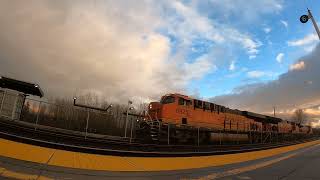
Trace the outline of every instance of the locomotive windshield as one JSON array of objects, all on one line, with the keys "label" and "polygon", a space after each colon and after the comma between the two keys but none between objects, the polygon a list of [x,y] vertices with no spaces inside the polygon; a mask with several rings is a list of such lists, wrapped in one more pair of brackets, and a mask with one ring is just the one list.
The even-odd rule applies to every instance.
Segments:
[{"label": "locomotive windshield", "polygon": [[175,102],[175,98],[172,96],[166,96],[162,98],[160,102],[162,104],[167,104]]}]

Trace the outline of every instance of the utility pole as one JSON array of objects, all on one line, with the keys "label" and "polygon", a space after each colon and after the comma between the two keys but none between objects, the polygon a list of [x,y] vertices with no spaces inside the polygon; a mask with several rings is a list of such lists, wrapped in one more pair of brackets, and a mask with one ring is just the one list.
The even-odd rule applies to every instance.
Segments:
[{"label": "utility pole", "polygon": [[306,23],[310,18],[316,31],[320,41],[320,31],[316,22],[312,14],[310,9],[306,9],[308,10],[308,15],[302,15],[300,18],[300,22],[302,23]]}]

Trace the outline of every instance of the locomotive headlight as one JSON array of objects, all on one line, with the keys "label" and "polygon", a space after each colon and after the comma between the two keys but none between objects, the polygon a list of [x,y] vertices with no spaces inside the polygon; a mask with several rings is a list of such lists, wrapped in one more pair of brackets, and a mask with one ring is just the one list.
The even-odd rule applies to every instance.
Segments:
[{"label": "locomotive headlight", "polygon": [[149,108],[152,109],[152,104],[151,105],[150,103]]}]

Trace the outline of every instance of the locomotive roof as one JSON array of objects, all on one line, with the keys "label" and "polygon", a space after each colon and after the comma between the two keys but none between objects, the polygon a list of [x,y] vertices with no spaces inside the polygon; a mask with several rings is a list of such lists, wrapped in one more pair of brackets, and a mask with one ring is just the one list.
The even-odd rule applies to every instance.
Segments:
[{"label": "locomotive roof", "polygon": [[175,96],[184,98],[188,100],[192,100],[193,99],[188,96],[177,93],[170,93],[172,94],[167,94],[163,96]]},{"label": "locomotive roof", "polygon": [[275,124],[282,121],[282,119],[275,117],[268,116],[260,114],[247,111],[243,111],[243,115],[247,117],[251,118],[259,122],[271,123]]},{"label": "locomotive roof", "polygon": [[210,102],[205,101],[201,100],[199,100],[189,97],[188,96],[176,93],[171,93],[173,94],[168,94],[164,96],[170,96],[168,95],[175,96],[176,96],[184,98],[190,100],[195,99],[193,100],[202,101],[207,103],[211,103],[222,107],[226,109],[227,112],[235,114],[240,114],[246,116],[246,117],[254,119],[255,121],[267,123],[271,123],[275,124],[282,121],[282,119],[280,118],[269,116],[252,112],[248,111],[243,111],[236,109],[231,109],[227,107]]}]

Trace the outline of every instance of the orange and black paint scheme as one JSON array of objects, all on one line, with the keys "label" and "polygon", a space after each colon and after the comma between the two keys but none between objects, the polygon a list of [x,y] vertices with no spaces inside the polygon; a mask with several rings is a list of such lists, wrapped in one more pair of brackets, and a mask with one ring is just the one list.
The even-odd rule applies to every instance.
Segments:
[{"label": "orange and black paint scheme", "polygon": [[[175,93],[162,96],[160,102],[150,102],[148,109],[148,114],[146,117],[147,121],[142,126],[144,130],[149,125],[150,135],[153,140],[161,141],[163,135],[165,141],[169,141],[168,137],[173,141],[185,142],[190,141],[194,141],[198,138],[201,142],[224,141],[262,142],[264,137],[266,140],[270,134],[276,134],[282,136],[279,138],[287,138],[288,135],[297,134],[295,135],[312,134],[312,129],[308,126],[303,126],[290,122],[284,121],[279,118],[272,117],[250,112],[231,109],[224,106],[196,99],[180,94]],[[166,132],[169,127],[170,131]],[[148,131],[144,131],[144,137],[146,132]]]}]

